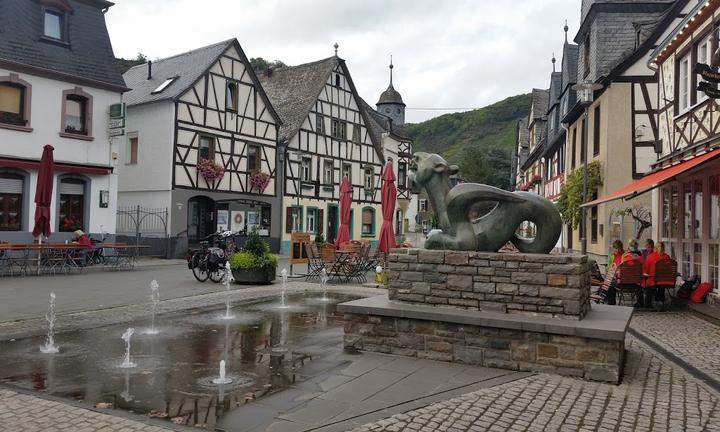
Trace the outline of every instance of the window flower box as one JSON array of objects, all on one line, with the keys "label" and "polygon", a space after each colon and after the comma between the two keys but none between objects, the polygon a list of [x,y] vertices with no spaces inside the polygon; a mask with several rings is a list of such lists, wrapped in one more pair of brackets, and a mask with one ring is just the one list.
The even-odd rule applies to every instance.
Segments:
[{"label": "window flower box", "polygon": [[269,184],[271,179],[270,175],[259,170],[254,170],[256,171],[251,172],[249,179],[250,185],[250,191],[255,190],[259,193],[263,193]]},{"label": "window flower box", "polygon": [[209,159],[202,159],[197,163],[197,168],[203,178],[210,182],[212,182],[220,179],[224,176],[225,172],[225,168],[221,165]]}]

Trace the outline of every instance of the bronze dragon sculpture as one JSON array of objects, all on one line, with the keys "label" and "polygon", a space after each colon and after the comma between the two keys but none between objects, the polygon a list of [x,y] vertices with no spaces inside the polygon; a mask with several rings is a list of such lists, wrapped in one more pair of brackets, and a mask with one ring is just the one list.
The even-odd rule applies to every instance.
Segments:
[{"label": "bronze dragon sculpture", "polygon": [[[442,232],[431,235],[426,241],[425,249],[440,249],[496,252],[510,240],[523,253],[549,253],[555,246],[560,236],[562,225],[560,214],[555,205],[545,198],[531,192],[510,192],[483,184],[465,183],[452,186],[450,176],[458,173],[458,167],[449,165],[440,155],[419,152],[414,154],[410,169],[410,180],[415,193],[424,188],[427,192],[428,198],[436,214]],[[537,234],[531,239],[518,236],[515,232],[524,221],[535,223]],[[496,203],[494,208],[479,218],[471,219],[470,214],[471,209],[480,203]]]}]

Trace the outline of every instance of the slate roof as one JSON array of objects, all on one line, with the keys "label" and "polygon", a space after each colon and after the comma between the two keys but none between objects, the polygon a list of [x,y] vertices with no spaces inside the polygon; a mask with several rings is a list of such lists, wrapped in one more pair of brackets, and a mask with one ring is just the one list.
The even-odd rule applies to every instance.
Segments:
[{"label": "slate roof", "polygon": [[529,133],[527,119],[523,118],[518,120],[517,127],[517,143],[519,148],[529,148]]},{"label": "slate roof", "polygon": [[90,85],[121,91],[125,90],[125,84],[120,74],[115,67],[115,60],[102,9],[112,4],[100,1],[89,1],[67,0],[73,11],[68,14],[68,35],[69,45],[43,40],[43,26],[44,20],[40,3],[32,0],[1,0],[0,5],[0,62],[23,65],[32,70],[48,73],[54,72],[84,81],[88,81]]},{"label": "slate roof", "polygon": [[379,100],[376,105],[385,104],[398,104],[405,105],[399,92],[396,91],[391,83],[387,89],[381,94]]},{"label": "slate roof", "polygon": [[534,119],[530,119],[530,122],[535,119],[540,119],[546,115],[548,108],[549,90],[537,89],[533,89],[531,97],[531,112],[535,115]]},{"label": "slate roof", "polygon": [[563,49],[563,54],[561,66],[562,70],[562,88],[561,93],[566,89],[568,85],[573,85],[577,83],[578,67],[579,46],[574,44],[565,43]]},{"label": "slate roof", "polygon": [[390,133],[398,138],[402,140],[410,140],[404,128],[394,125],[390,120],[390,118],[380,113],[370,106],[364,99],[360,98],[360,108],[364,110],[368,115],[368,122],[367,126],[374,141],[381,142],[382,133]]},{"label": "slate roof", "polygon": [[289,140],[298,132],[302,124],[318,97],[330,74],[341,59],[334,56],[325,59],[300,65],[275,69],[268,75],[264,74],[260,77],[260,81],[273,106],[279,115],[283,122],[279,132],[279,139],[284,140]]},{"label": "slate roof", "polygon": [[[224,52],[237,40],[232,39],[152,62],[152,78],[148,80],[148,63],[132,67],[122,76],[131,90],[124,94],[123,98],[127,105],[131,106],[171,99],[179,96],[188,88],[193,85],[218,58]],[[160,93],[152,94],[155,89],[167,79],[174,77],[178,77],[176,81]]]},{"label": "slate roof", "polygon": [[562,89],[562,72],[552,72],[551,77],[549,91],[548,113],[554,105],[558,104],[561,95]]}]

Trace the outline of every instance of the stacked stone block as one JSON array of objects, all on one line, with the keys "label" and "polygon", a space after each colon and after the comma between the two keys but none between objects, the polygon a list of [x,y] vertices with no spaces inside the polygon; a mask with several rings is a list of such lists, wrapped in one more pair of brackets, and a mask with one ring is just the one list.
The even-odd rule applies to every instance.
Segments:
[{"label": "stacked stone block", "polygon": [[624,356],[624,340],[607,340],[524,331],[515,329],[484,327],[443,322],[370,315],[345,314],[345,346],[362,350],[490,367],[495,367],[519,371],[546,372],[598,381],[616,383],[620,380]]},{"label": "stacked stone block", "polygon": [[405,302],[476,310],[580,320],[589,312],[590,268],[586,256],[561,255],[510,254],[413,249],[395,249],[389,256],[389,299]]}]

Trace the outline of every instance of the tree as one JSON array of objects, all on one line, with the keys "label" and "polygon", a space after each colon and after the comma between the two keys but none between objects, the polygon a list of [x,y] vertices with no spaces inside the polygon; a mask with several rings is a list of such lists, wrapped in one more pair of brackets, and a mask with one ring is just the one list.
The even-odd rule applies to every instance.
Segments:
[{"label": "tree", "polygon": [[266,60],[261,57],[251,58],[250,61],[251,66],[256,73],[260,73],[268,70],[275,69],[288,66],[280,60],[270,61]]},{"label": "tree", "polygon": [[492,146],[488,147],[471,146],[463,152],[463,157],[459,165],[460,169],[460,173],[466,181],[486,184],[507,190],[510,186],[510,156],[509,152],[501,148]]}]

